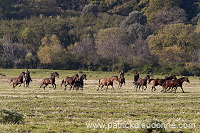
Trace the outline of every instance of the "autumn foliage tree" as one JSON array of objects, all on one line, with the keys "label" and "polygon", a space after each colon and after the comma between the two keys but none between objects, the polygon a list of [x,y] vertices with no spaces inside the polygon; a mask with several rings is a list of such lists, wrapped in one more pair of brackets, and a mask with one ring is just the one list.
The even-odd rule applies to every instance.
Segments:
[{"label": "autumn foliage tree", "polygon": [[48,38],[49,37],[45,37],[41,40],[42,46],[39,47],[39,50],[37,54],[40,61],[40,63],[45,64],[49,64],[58,63],[62,62],[62,56],[61,56],[63,51],[62,51],[63,49],[60,43],[60,41],[56,35],[52,35],[52,36]]}]

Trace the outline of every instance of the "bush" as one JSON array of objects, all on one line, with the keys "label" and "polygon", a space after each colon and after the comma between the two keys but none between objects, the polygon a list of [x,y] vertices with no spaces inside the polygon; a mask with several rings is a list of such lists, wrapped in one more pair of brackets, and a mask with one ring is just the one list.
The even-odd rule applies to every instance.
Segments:
[{"label": "bush", "polygon": [[3,109],[1,110],[0,111],[0,123],[9,123],[16,124],[20,124],[24,123],[24,119],[22,114],[15,112],[17,111],[12,111]]}]

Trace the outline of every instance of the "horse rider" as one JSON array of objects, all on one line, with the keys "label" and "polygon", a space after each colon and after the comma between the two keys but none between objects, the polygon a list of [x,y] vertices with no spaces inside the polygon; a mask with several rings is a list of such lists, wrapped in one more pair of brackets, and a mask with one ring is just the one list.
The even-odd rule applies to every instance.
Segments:
[{"label": "horse rider", "polygon": [[120,76],[124,76],[125,74],[125,72],[124,67],[123,67],[120,73]]},{"label": "horse rider", "polygon": [[29,73],[28,68],[25,72],[25,80],[27,80],[27,78],[30,78],[30,81],[32,81],[31,77],[30,76],[30,71]]}]

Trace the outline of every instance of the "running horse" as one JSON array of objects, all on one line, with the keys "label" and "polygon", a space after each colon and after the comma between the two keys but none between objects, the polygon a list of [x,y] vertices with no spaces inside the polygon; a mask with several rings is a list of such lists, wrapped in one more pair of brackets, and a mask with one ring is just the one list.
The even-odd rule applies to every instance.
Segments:
[{"label": "running horse", "polygon": [[165,77],[165,79],[157,79],[159,78],[155,79],[151,79],[150,78],[149,83],[152,82],[152,91],[156,91],[156,90],[155,86],[159,86],[158,85],[162,86],[165,82],[165,81],[175,79],[177,79],[175,75],[171,75],[173,76]]},{"label": "running horse", "polygon": [[136,89],[137,85],[136,83],[139,78],[139,73],[137,71],[134,75],[134,79],[133,84],[134,84]]},{"label": "running horse", "polygon": [[113,76],[109,78],[103,78],[99,79],[99,86],[97,90],[98,91],[99,91],[100,86],[102,91],[102,88],[105,86],[103,85],[107,86],[106,92],[108,90],[108,86],[111,85],[113,90],[114,90],[113,83],[114,80],[118,81],[118,76]]},{"label": "running horse", "polygon": [[75,80],[75,82],[73,86],[73,91],[75,87],[77,92],[78,89],[79,90],[80,87],[83,92],[84,81],[83,83],[84,78],[86,80],[87,80],[86,75],[87,74],[85,74],[81,75],[81,77],[79,79]]},{"label": "running horse", "polygon": [[66,90],[67,85],[70,85],[70,90],[71,90],[75,82],[79,77],[79,76],[80,75],[76,74],[72,77],[68,77],[68,76],[62,80],[61,84],[61,88],[64,83],[65,88],[63,89]]},{"label": "running horse", "polygon": [[25,81],[23,82],[25,82],[24,86],[29,87],[29,84],[32,80],[30,76],[30,71],[29,73],[28,68],[25,72],[25,77],[24,75]]},{"label": "running horse", "polygon": [[125,79],[123,74],[120,74],[120,78],[118,80],[119,84],[118,88],[121,88],[124,83],[125,86]]},{"label": "running horse", "polygon": [[19,77],[11,79],[10,82],[14,83],[13,84],[13,88],[15,88],[19,83],[20,85],[20,87],[23,82],[23,79],[25,75],[25,72],[22,72],[19,76]]},{"label": "running horse", "polygon": [[[146,90],[147,86],[147,81],[150,80],[150,76],[148,75],[143,79],[144,78],[140,78],[136,81],[135,86],[136,84],[136,92],[139,88],[139,91],[142,86],[142,90],[145,90]],[[145,85],[145,89],[144,88]]]},{"label": "running horse", "polygon": [[170,90],[171,88],[171,92],[175,91],[175,94],[177,89],[179,87],[181,87],[183,93],[184,93],[183,86],[182,88],[183,82],[187,81],[186,82],[190,83],[189,79],[187,78],[189,77],[182,77],[182,78],[171,80],[167,80],[163,85],[163,90],[162,91],[166,92]]},{"label": "running horse", "polygon": [[59,79],[59,74],[56,72],[53,73],[51,73],[51,76],[52,77],[48,78],[43,79],[42,83],[40,87],[41,88],[44,84],[44,89],[45,91],[45,87],[49,84],[53,84],[52,85],[55,91],[56,87],[55,80],[55,77],[58,77]]}]

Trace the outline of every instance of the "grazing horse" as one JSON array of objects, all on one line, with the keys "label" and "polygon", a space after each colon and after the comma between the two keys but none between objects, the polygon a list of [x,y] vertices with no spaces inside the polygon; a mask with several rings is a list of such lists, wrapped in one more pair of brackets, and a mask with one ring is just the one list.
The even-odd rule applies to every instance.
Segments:
[{"label": "grazing horse", "polygon": [[25,81],[23,82],[25,82],[24,86],[29,87],[30,80],[31,82],[32,80],[30,76],[30,72],[28,70],[26,71],[25,72],[25,77],[24,75]]},{"label": "grazing horse", "polygon": [[63,89],[66,90],[67,85],[70,85],[70,90],[71,90],[75,82],[75,80],[76,80],[80,77],[78,76],[80,75],[76,74],[72,77],[68,77],[68,76],[64,79],[63,79],[61,83],[61,88],[64,83],[65,88]]},{"label": "grazing horse", "polygon": [[55,77],[58,77],[59,79],[59,74],[56,72],[53,73],[51,73],[51,77],[49,78],[47,78],[43,79],[42,83],[40,87],[40,88],[44,85],[45,85],[44,88],[45,91],[45,87],[49,84],[53,84],[52,85],[55,91],[56,87],[55,80]]},{"label": "grazing horse", "polygon": [[[136,81],[135,85],[136,83],[136,92],[139,88],[139,91],[141,86],[143,91],[144,90],[146,90],[147,86],[147,80],[150,80],[150,76],[148,75],[143,79],[144,78],[140,78]],[[144,89],[144,85],[146,88]]]},{"label": "grazing horse", "polygon": [[[184,81],[188,82],[189,83],[190,83],[189,79],[186,77],[182,77],[182,78],[171,80],[167,80],[163,85],[163,90],[162,91],[166,92],[169,91],[171,88],[171,92],[173,92],[173,88],[176,94],[177,87],[181,87],[183,94],[184,92],[183,87],[182,86]],[[168,87],[168,90],[167,89]]]},{"label": "grazing horse", "polygon": [[19,83],[20,85],[20,87],[23,82],[23,79],[25,75],[25,72],[22,72],[19,76],[19,77],[11,79],[10,82],[14,83],[13,84],[13,88],[15,88]]},{"label": "grazing horse", "polygon": [[84,78],[86,80],[87,80],[86,75],[87,74],[85,74],[81,75],[81,77],[79,79],[75,80],[75,82],[73,86],[73,91],[76,86],[76,91],[79,90],[79,86],[83,92],[84,81],[83,83]]},{"label": "grazing horse", "polygon": [[165,82],[167,80],[177,79],[175,75],[167,77],[164,78],[166,79],[150,79],[149,82],[150,84],[151,80],[153,85],[152,86],[152,91],[156,91],[156,90],[155,86],[159,86],[158,85],[162,86]]},{"label": "grazing horse", "polygon": [[124,83],[125,86],[125,79],[123,74],[120,74],[120,78],[118,80],[119,84],[118,88],[121,88]]},{"label": "grazing horse", "polygon": [[113,76],[109,78],[103,78],[99,79],[99,86],[97,90],[98,92],[99,90],[100,85],[101,87],[101,91],[102,89],[104,86],[104,85],[107,86],[106,92],[108,90],[108,86],[111,85],[113,90],[114,90],[113,83],[114,80],[118,81],[118,76]]}]

